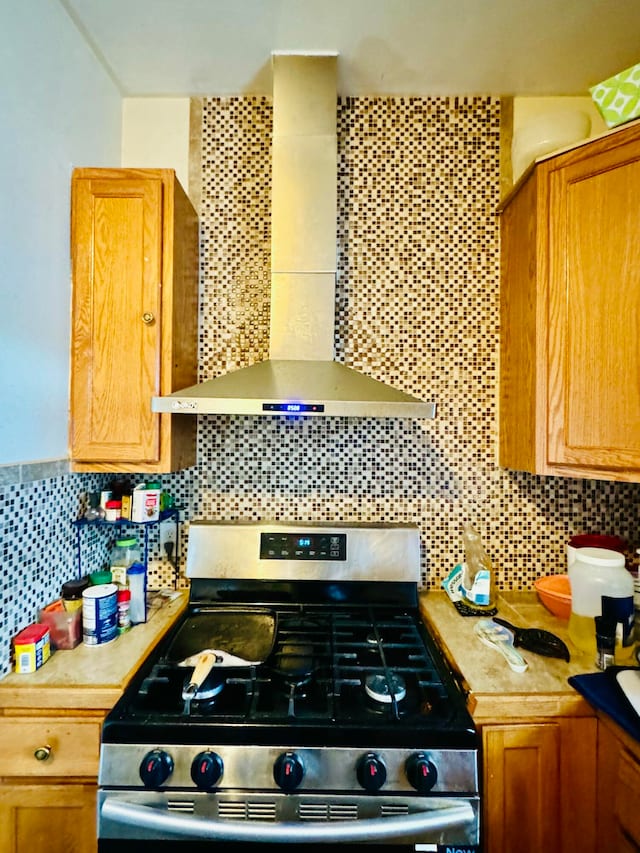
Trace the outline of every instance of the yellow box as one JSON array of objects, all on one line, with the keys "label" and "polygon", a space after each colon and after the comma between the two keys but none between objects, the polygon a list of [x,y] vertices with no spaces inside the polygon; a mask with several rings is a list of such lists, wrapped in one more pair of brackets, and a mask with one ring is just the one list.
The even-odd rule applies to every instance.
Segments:
[{"label": "yellow box", "polygon": [[34,672],[44,664],[50,658],[50,632],[47,626],[39,624],[34,624],[20,631],[14,639],[15,661],[15,673],[29,673]]}]

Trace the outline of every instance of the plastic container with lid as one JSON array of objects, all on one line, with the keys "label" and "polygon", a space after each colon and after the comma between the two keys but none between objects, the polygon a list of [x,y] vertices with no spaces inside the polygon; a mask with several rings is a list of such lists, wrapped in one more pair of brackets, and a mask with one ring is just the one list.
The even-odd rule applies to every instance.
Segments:
[{"label": "plastic container with lid", "polygon": [[112,581],[112,572],[108,569],[101,569],[94,572],[90,573],[89,577],[90,581],[90,585],[94,586],[99,585],[110,584]]},{"label": "plastic container with lid", "polygon": [[135,562],[127,571],[127,577],[129,588],[131,593],[130,606],[130,617],[132,625],[146,622],[147,617],[146,598],[147,575],[145,566],[139,562]]},{"label": "plastic container with lid", "polygon": [[64,609],[69,612],[81,610],[82,606],[82,593],[89,585],[89,578],[85,577],[79,579],[73,579],[62,584],[61,591],[61,597]]},{"label": "plastic container with lid", "polygon": [[633,655],[634,630],[633,601],[633,578],[625,568],[625,558],[623,554],[608,549],[587,547],[577,549],[574,560],[569,569],[571,588],[571,613],[569,623],[569,635],[574,644],[584,650],[596,654],[595,617],[602,616],[616,623],[616,664]]},{"label": "plastic container with lid", "polygon": [[110,563],[113,582],[121,586],[127,586],[127,570],[135,563],[141,561],[141,554],[139,545],[136,537],[117,539],[111,553]]}]

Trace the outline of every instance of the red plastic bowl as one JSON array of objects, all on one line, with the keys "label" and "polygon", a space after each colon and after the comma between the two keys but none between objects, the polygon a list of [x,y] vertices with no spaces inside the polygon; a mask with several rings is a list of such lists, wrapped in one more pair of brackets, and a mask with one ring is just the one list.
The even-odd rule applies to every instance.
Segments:
[{"label": "red plastic bowl", "polygon": [[571,592],[570,583],[568,575],[565,574],[561,575],[551,575],[540,578],[534,583],[537,593],[542,603],[551,613],[560,618],[568,620],[570,616],[571,608]]}]

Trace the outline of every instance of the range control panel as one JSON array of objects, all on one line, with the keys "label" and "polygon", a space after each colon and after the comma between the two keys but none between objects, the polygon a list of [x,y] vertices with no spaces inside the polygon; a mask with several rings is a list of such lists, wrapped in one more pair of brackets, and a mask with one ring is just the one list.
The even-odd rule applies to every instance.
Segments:
[{"label": "range control panel", "polygon": [[347,537],[345,533],[328,532],[324,533],[264,532],[260,534],[260,559],[287,560],[319,560],[346,561],[347,555]]}]

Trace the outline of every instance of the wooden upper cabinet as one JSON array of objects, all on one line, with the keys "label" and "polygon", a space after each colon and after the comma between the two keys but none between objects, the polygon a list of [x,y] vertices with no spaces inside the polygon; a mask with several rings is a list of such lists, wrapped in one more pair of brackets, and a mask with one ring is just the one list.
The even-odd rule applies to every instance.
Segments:
[{"label": "wooden upper cabinet", "polygon": [[505,467],[534,473],[640,482],[640,168],[640,123],[636,123],[538,163],[501,207],[501,364],[499,464]]},{"label": "wooden upper cabinet", "polygon": [[70,454],[74,471],[168,472],[196,464],[196,420],[193,416],[152,413],[151,400],[197,382],[197,340],[198,226],[196,213],[172,170],[124,169],[76,169],[72,179],[72,218],[71,239],[73,290],[72,308]]}]

